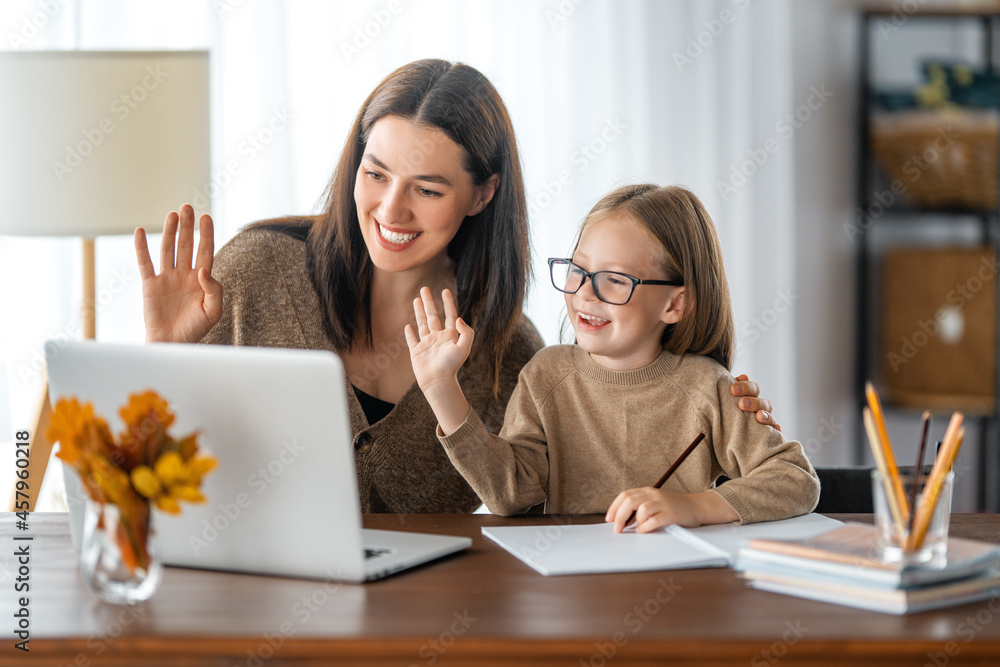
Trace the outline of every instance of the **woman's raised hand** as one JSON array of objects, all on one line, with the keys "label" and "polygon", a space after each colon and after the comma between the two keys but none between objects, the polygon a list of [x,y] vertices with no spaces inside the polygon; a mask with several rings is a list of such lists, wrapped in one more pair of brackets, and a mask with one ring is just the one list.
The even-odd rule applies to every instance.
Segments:
[{"label": "woman's raised hand", "polygon": [[142,282],[144,318],[147,342],[199,342],[221,317],[223,287],[211,275],[214,253],[213,223],[209,214],[200,217],[200,238],[196,257],[194,257],[194,209],[186,203],[179,213],[171,212],[167,217],[164,224],[160,258],[160,272],[157,276],[150,257],[146,236],[142,228],[136,229],[134,237],[138,266]]},{"label": "woman's raised hand", "polygon": [[443,290],[442,295],[445,316],[443,325],[430,288],[422,287],[419,298],[414,299],[413,305],[417,324],[417,332],[409,323],[404,330],[414,374],[418,384],[438,419],[442,430],[446,435],[455,431],[464,421],[470,409],[458,382],[457,373],[471,352],[474,334],[473,329],[457,316],[457,308],[451,292],[447,289]]}]

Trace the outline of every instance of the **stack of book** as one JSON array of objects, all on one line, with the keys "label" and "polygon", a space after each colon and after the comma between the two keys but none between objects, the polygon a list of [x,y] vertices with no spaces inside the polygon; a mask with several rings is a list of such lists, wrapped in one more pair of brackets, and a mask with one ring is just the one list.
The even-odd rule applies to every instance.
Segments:
[{"label": "stack of book", "polygon": [[947,563],[942,567],[911,566],[883,561],[880,557],[873,525],[848,523],[840,527],[812,538],[796,540],[752,540],[740,549],[734,566],[753,588],[892,614],[914,613],[1000,596],[1000,545],[958,538],[948,538]]}]

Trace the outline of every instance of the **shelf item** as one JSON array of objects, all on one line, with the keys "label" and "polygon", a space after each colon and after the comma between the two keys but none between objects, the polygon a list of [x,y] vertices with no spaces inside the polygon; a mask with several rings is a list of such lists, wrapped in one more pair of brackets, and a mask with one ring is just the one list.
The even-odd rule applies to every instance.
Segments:
[{"label": "shelf item", "polygon": [[1000,114],[994,110],[967,110],[947,108],[940,110],[917,110],[874,113],[871,118],[870,135],[871,147],[879,165],[892,179],[902,185],[904,199],[925,209],[960,208],[996,210],[997,206],[997,145],[1000,132]]},{"label": "shelf item", "polygon": [[[862,12],[859,48],[858,158],[856,162],[858,234],[848,235],[855,252],[855,400],[859,408],[865,404],[864,384],[871,379],[885,399],[886,408],[902,414],[929,410],[942,415],[958,410],[975,419],[974,454],[963,463],[974,467],[977,490],[974,511],[1000,510],[1000,401],[997,397],[1000,374],[1000,291],[997,287],[997,260],[1000,255],[1000,74],[1000,10],[990,8],[919,8],[889,33],[884,29],[892,20],[892,9],[876,9]],[[866,464],[865,438],[860,422],[855,431],[854,464]]]},{"label": "shelf item", "polygon": [[883,254],[881,362],[884,393],[890,402],[920,409],[951,408],[983,413],[993,411],[996,402],[997,316],[996,254],[991,247],[971,248],[893,248]]}]

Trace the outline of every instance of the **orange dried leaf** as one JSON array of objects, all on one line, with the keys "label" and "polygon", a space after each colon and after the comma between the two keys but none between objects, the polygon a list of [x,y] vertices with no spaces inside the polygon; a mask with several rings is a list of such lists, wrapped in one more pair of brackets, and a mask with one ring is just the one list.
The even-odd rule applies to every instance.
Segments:
[{"label": "orange dried leaf", "polygon": [[174,421],[175,417],[169,408],[169,404],[154,391],[147,391],[142,393],[130,395],[128,404],[120,408],[120,415],[129,428],[139,427],[151,430],[150,424],[155,424],[160,426],[164,429],[168,428]]}]

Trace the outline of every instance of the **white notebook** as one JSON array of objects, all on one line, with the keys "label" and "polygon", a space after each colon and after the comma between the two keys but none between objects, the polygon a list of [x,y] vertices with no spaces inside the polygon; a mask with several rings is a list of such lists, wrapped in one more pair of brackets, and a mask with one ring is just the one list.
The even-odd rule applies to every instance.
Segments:
[{"label": "white notebook", "polygon": [[559,575],[681,569],[729,566],[741,544],[748,539],[778,539],[820,534],[838,526],[842,523],[815,513],[782,521],[766,522],[741,526],[730,524],[687,529],[675,526],[645,534],[638,534],[630,529],[620,534],[613,533],[613,524],[503,526],[481,528],[484,535],[543,575]]},{"label": "white notebook", "polygon": [[852,585],[841,582],[830,582],[778,574],[758,574],[749,582],[751,587],[766,591],[897,615],[915,613],[958,605],[1000,596],[1000,575],[989,573],[981,576],[928,586],[908,589],[880,589],[862,585]]}]

